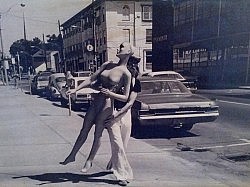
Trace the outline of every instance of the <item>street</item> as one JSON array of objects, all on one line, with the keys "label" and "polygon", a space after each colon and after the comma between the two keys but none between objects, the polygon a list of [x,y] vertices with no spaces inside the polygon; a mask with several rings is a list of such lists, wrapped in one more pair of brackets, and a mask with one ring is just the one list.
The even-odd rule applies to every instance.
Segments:
[{"label": "street", "polygon": [[[190,132],[185,132],[177,130],[169,129],[163,127],[155,128],[149,128],[145,131],[144,136],[141,137],[144,141],[163,150],[170,152],[174,155],[190,161],[199,163],[206,167],[206,170],[219,171],[230,176],[227,180],[231,178],[246,180],[250,175],[250,133],[249,135],[250,127],[249,125],[250,121],[250,90],[240,90],[220,90],[219,92],[201,91],[199,93],[210,98],[216,98],[220,109],[220,116],[215,122],[211,123],[196,124]],[[187,148],[181,150],[177,148],[179,144],[183,148]],[[217,180],[221,180],[220,176]]]},{"label": "street", "polygon": [[[159,127],[146,127],[141,131],[141,136],[131,139],[129,146],[128,154],[134,169],[136,179],[130,186],[143,186],[147,185],[153,181],[157,181],[154,185],[163,186],[196,185],[200,186],[203,182],[210,186],[218,185],[227,186],[246,186],[249,182],[250,171],[249,152],[250,145],[249,124],[250,117],[248,116],[250,107],[249,102],[249,98],[250,90],[236,89],[232,90],[198,90],[197,93],[204,95],[210,98],[216,98],[220,108],[220,115],[216,122],[196,124],[189,132],[176,129],[170,129],[163,126]],[[66,108],[61,107],[59,101],[49,101],[44,97],[36,95],[29,95],[28,80],[20,80],[19,89],[15,89],[13,84],[8,89],[2,85],[1,89],[7,89],[9,94],[13,94],[19,97],[8,96],[6,101],[17,100],[19,106],[31,107],[27,111],[18,109],[19,115],[17,134],[11,133],[9,138],[7,127],[12,127],[17,120],[14,117],[12,120],[1,114],[3,122],[2,127],[2,158],[1,167],[7,174],[0,175],[1,180],[9,182],[18,182],[22,179],[28,180],[28,184],[41,184],[41,181],[47,181],[46,184],[61,184],[62,180],[50,178],[63,178],[67,187],[73,181],[82,176],[78,173],[76,173],[87,155],[84,147],[77,162],[71,166],[62,167],[58,164],[68,152],[78,134],[85,111],[73,111],[71,118],[67,117],[68,113]],[[94,171],[100,171],[105,167],[105,163],[109,156],[108,140],[105,134],[104,144],[100,153],[96,159]],[[93,185],[98,181],[110,184],[116,184],[111,175],[104,179],[93,179]],[[7,179],[14,174],[16,176],[23,176],[19,180]],[[90,180],[88,178],[75,182],[81,185]],[[32,120],[34,117],[38,119],[35,129]],[[17,148],[17,153],[13,155],[13,146]],[[33,158],[25,158],[28,154],[36,157]],[[7,114],[7,108],[2,110],[3,114]],[[21,147],[28,151],[25,153],[18,147]],[[51,153],[55,153],[53,159],[47,160],[51,158]],[[73,178],[64,173],[70,172]],[[5,107],[14,105],[5,103]],[[88,141],[87,145],[88,149],[91,144]],[[21,129],[23,125],[27,130]],[[8,150],[8,144],[12,146]],[[40,155],[41,151],[45,156]],[[45,129],[41,129],[44,125]],[[59,171],[63,173],[55,173]],[[24,101],[29,103],[24,104]]]}]

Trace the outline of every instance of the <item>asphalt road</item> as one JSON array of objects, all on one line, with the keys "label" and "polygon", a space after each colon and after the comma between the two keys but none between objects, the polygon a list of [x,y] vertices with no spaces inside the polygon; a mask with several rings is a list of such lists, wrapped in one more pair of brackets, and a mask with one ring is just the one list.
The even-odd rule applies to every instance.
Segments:
[{"label": "asphalt road", "polygon": [[[176,129],[170,129],[164,126],[158,127],[145,127],[141,133],[141,137],[137,137],[145,142],[181,158],[206,166],[207,170],[214,171],[221,171],[222,175],[230,176],[233,179],[245,180],[250,177],[250,124],[250,90],[235,89],[233,90],[198,90],[199,94],[215,99],[220,108],[220,117],[214,122],[196,124],[189,132]],[[22,87],[24,91],[29,91],[28,81],[26,80],[22,80]],[[223,177],[213,176],[209,177],[215,177],[216,180],[224,180]],[[83,113],[79,110],[79,114]]]},{"label": "asphalt road", "polygon": [[[149,128],[145,130],[144,135],[140,138],[144,141],[163,150],[170,152],[174,155],[178,156],[193,162],[199,163],[206,166],[207,170],[217,171],[221,171],[222,174],[229,175],[236,179],[237,178],[243,180],[250,177],[250,118],[250,90],[237,90],[218,90],[213,91],[205,90],[198,92],[199,93],[210,98],[215,98],[219,107],[220,117],[214,122],[196,124],[189,132],[170,129],[165,127]],[[221,180],[218,177],[217,180]]]}]

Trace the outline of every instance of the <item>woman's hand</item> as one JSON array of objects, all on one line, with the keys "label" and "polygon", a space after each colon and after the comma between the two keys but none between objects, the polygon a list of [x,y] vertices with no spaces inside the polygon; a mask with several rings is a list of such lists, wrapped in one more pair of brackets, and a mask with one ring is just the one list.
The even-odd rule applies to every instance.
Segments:
[{"label": "woman's hand", "polygon": [[75,89],[71,89],[67,91],[66,94],[67,95],[73,94],[74,93],[78,90]]},{"label": "woman's hand", "polygon": [[111,93],[111,91],[110,90],[105,88],[101,88],[100,91],[100,92],[104,94],[105,96],[110,97]]}]

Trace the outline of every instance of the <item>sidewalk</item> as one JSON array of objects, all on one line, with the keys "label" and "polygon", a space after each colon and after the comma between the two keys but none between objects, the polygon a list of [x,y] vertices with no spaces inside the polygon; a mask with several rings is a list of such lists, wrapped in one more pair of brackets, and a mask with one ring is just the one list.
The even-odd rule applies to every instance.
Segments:
[{"label": "sidewalk", "polygon": [[[0,114],[0,186],[34,186],[38,185],[51,186],[117,186],[115,178],[112,174],[105,172],[105,168],[110,156],[110,143],[106,130],[103,135],[101,147],[88,174],[83,174],[79,172],[85,161],[93,140],[93,128],[87,141],[78,154],[75,162],[64,166],[60,165],[59,162],[64,160],[71,149],[82,125],[83,118],[74,112],[69,117],[67,108],[61,108],[59,104],[47,100],[38,96],[26,94],[19,89],[9,86],[0,85],[0,104],[1,102]],[[201,165],[187,161],[178,157],[175,157],[166,151],[162,151],[140,140],[131,138],[128,146],[127,155],[133,169],[135,179],[128,184],[128,186],[144,187],[187,186],[225,186],[207,175]]]}]

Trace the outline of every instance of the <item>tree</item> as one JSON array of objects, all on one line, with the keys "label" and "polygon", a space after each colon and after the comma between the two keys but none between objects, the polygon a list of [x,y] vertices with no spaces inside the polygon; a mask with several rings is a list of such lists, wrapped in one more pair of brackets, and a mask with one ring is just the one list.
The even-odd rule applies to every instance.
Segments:
[{"label": "tree", "polygon": [[42,41],[37,37],[36,37],[32,39],[34,40],[27,40],[21,39],[14,42],[13,43],[10,48],[9,53],[10,51],[11,56],[16,57],[19,53],[20,64],[23,68],[25,73],[26,72],[27,72],[29,67],[31,66],[32,62],[32,55],[37,52],[37,49],[32,48],[32,46],[37,46],[41,45]]}]

